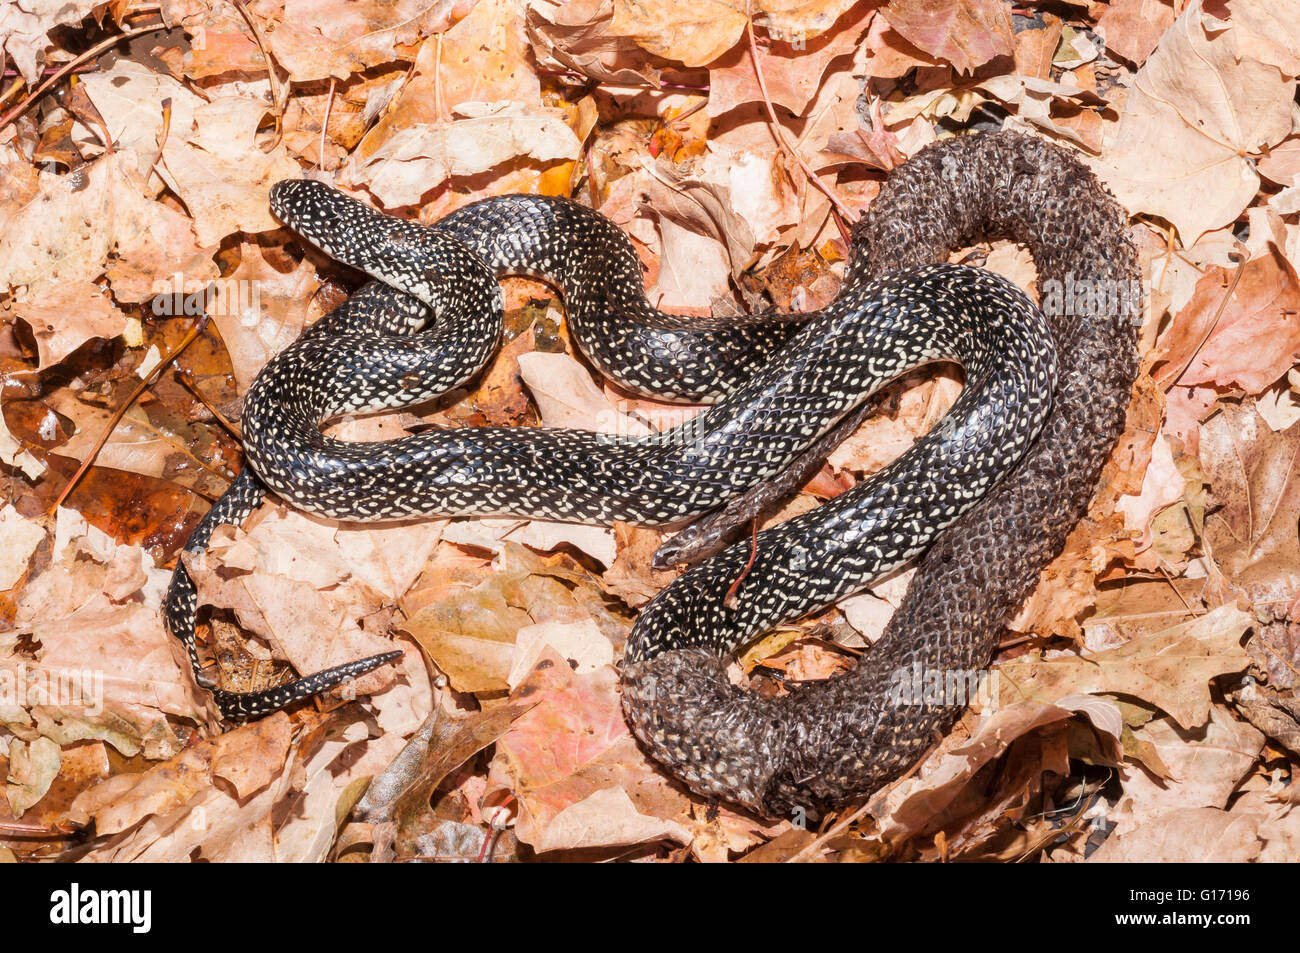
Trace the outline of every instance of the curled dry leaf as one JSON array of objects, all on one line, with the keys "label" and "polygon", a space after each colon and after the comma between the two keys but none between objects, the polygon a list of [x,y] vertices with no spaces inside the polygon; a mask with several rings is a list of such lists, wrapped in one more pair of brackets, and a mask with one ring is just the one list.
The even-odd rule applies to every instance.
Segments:
[{"label": "curled dry leaf", "polygon": [[362,161],[345,163],[342,180],[352,185],[363,185],[389,208],[412,205],[452,176],[468,176],[487,171],[504,162],[525,157],[541,162],[577,159],[581,145],[560,114],[554,110],[507,101],[463,103],[454,110],[461,118],[452,121],[417,124],[400,129]]},{"label": "curled dry leaf", "polygon": [[1074,142],[1093,153],[1102,151],[1101,125],[1072,123],[1068,118],[1106,106],[1106,101],[1094,92],[1074,86],[1033,77],[1003,74],[982,80],[978,87],[1004,104],[1014,108],[1022,121],[1045,131],[1057,138]]},{"label": "curled dry leaf", "polygon": [[754,12],[755,24],[761,26],[773,40],[801,39],[805,41],[812,40],[826,32],[839,27],[841,15],[855,6],[857,0],[751,0],[753,6],[746,6]]},{"label": "curled dry leaf", "polygon": [[562,555],[544,561],[515,544],[507,543],[491,571],[468,582],[433,575],[440,563],[436,561],[425,575],[434,582],[429,586],[418,585],[401,604],[406,620],[402,625],[419,643],[459,691],[490,692],[508,689],[518,633],[535,624],[596,622],[606,634],[611,622],[607,613],[597,607],[588,574]]},{"label": "curled dry leaf", "polygon": [[[89,288],[107,270],[121,279],[123,301],[139,301],[148,296],[138,276],[150,272],[156,275],[189,270],[201,279],[217,274],[211,261],[202,262],[204,250],[192,241],[185,218],[146,198],[133,153],[122,151],[93,163],[81,188],[65,176],[42,176],[40,194],[29,201],[22,211],[12,215],[0,243],[0,288],[24,287],[18,302],[73,306],[72,315],[91,304]],[[62,357],[76,347],[77,323],[63,320],[52,331],[60,343],[45,358]],[[105,332],[105,327],[87,328],[81,340]],[[106,311],[99,305],[100,322]]]},{"label": "curled dry leaf", "polygon": [[861,474],[877,473],[907,450],[943,416],[960,394],[961,385],[956,373],[948,370],[936,376],[920,374],[906,376],[890,386],[896,396],[897,410],[891,414],[873,414],[845,441],[829,454],[828,463],[837,470]]},{"label": "curled dry leaf", "polygon": [[290,743],[291,725],[287,715],[276,713],[266,718],[187,748],[169,760],[153,767],[141,774],[118,775],[87,791],[76,799],[69,812],[69,821],[82,825],[94,820],[98,834],[121,833],[151,814],[165,815],[187,804],[218,777],[230,784],[240,797],[246,797],[270,784],[281,773]]},{"label": "curled dry leaf", "polygon": [[239,264],[228,276],[212,285],[198,288],[230,357],[238,393],[245,393],[258,373],[269,360],[294,341],[307,325],[320,316],[315,294],[321,285],[311,262],[304,260],[287,271],[274,267],[261,245],[249,242],[241,245]]},{"label": "curled dry leaf", "polygon": [[1064,722],[1074,714],[1073,710],[1038,702],[1026,702],[1000,709],[980,721],[973,735],[965,740],[952,734],[940,744],[938,750],[925,760],[915,774],[877,793],[869,803],[869,810],[880,822],[880,839],[887,844],[902,840],[936,823],[941,823],[946,811],[953,807],[967,785],[980,769],[1003,755],[1019,739],[1038,729]]},{"label": "curled dry leaf", "polygon": [[1263,818],[1256,832],[1264,842],[1263,849],[1256,859],[1260,862],[1275,863],[1291,863],[1300,851],[1300,811],[1296,811],[1294,801],[1287,791],[1274,783],[1270,783],[1267,789],[1246,790],[1232,803],[1231,814],[1244,816],[1257,815]]},{"label": "curled dry leaf", "polygon": [[[704,158],[704,169],[699,189],[689,188],[686,183],[673,183],[671,191],[678,195],[677,201],[689,194],[702,209],[680,218],[683,225],[719,239],[726,246],[733,274],[753,256],[757,246],[777,244],[799,222],[802,213],[796,193],[789,186],[779,154],[765,154],[721,143],[711,143]],[[663,203],[653,200],[643,208],[665,208]],[[647,193],[653,198],[659,190],[652,187]],[[746,238],[752,234],[752,244]],[[709,217],[702,214],[707,208]]]},{"label": "curled dry leaf", "polygon": [[399,92],[354,151],[357,158],[368,161],[400,130],[422,125],[443,123],[451,118],[450,108],[473,102],[511,102],[530,105],[539,101],[540,85],[537,75],[527,66],[526,40],[522,24],[524,14],[519,5],[508,0],[477,0],[468,14],[447,32],[425,39],[420,45],[409,75],[403,82]]},{"label": "curled dry leaf", "polygon": [[1122,496],[1116,503],[1116,511],[1123,514],[1126,531],[1137,535],[1135,545],[1138,552],[1152,544],[1151,522],[1158,512],[1182,499],[1188,483],[1175,464],[1168,440],[1159,438],[1152,445],[1151,459],[1143,478],[1142,488],[1139,494]]},{"label": "curled dry leaf", "polygon": [[1292,622],[1287,616],[1287,607],[1265,606],[1258,613],[1261,618],[1247,649],[1255,663],[1249,671],[1250,678],[1244,678],[1229,697],[1242,715],[1280,745],[1293,752],[1300,750],[1300,623]]},{"label": "curled dry leaf", "polygon": [[282,142],[266,153],[259,145],[257,130],[269,108],[263,100],[232,96],[219,98],[195,108],[193,130],[173,149],[164,149],[162,164],[174,181],[173,185],[194,220],[194,231],[201,246],[213,245],[232,232],[266,232],[281,227],[269,211],[269,187],[279,180],[298,177],[301,171]]},{"label": "curled dry leaf", "polygon": [[[194,125],[195,111],[206,101],[175,78],[153,70],[125,57],[117,61],[108,69],[87,74],[78,81],[114,141],[115,149],[132,152],[140,169],[159,156],[159,143],[164,125],[164,101],[170,102],[169,136],[163,144],[163,155],[175,151]],[[92,149],[102,149],[100,135],[92,124],[81,123],[74,127],[74,139]],[[163,187],[166,170],[154,167],[148,182],[156,191]]]},{"label": "curled dry leaf", "polygon": [[[393,602],[404,594],[417,577],[438,541],[437,529],[425,524],[349,528],[290,511],[274,510],[246,531],[223,530],[205,554],[187,560],[202,602],[232,609],[245,629],[266,639],[301,672],[315,672],[342,662],[392,650],[394,644],[386,637]],[[393,682],[392,670],[383,669],[357,680],[356,691],[361,695]]]},{"label": "curled dry leaf", "polygon": [[100,287],[88,282],[67,282],[38,299],[6,304],[0,308],[0,316],[20,319],[28,325],[37,343],[40,369],[45,369],[61,362],[84,343],[92,339],[112,339],[122,334],[128,327],[128,316],[117,308]]},{"label": "curled dry leaf", "polygon": [[1060,18],[1044,11],[1040,13],[1043,26],[1030,26],[1015,33],[1015,46],[1014,55],[1016,76],[1050,79],[1052,73],[1053,60],[1061,38],[1064,24]]},{"label": "curled dry leaf", "polygon": [[553,63],[555,67],[572,70],[601,82],[655,85],[660,72],[654,58],[646,53],[630,37],[613,33],[614,0],[534,0],[527,5],[527,30],[535,54],[540,62]]},{"label": "curled dry leaf", "polygon": [[499,738],[519,716],[532,707],[531,701],[495,707],[489,710],[472,713],[460,719],[451,718],[442,708],[435,709],[400,752],[370,786],[358,804],[358,815],[370,822],[393,821],[401,828],[413,829],[427,812],[429,799],[449,773]]},{"label": "curled dry leaf", "polygon": [[870,53],[868,60],[870,75],[881,78],[902,78],[915,68],[937,67],[941,69],[951,69],[917,47],[891,26],[888,20],[882,16],[874,19],[869,29],[865,45]]},{"label": "curled dry leaf", "polygon": [[508,683],[515,688],[549,648],[569,663],[575,673],[585,674],[603,666],[614,666],[613,646],[592,619],[571,622],[553,621],[526,626],[518,630],[515,637],[515,651]]},{"label": "curled dry leaf", "polygon": [[957,0],[951,3],[940,0],[892,0],[880,10],[883,16],[893,28],[913,45],[936,59],[951,63],[958,72],[969,73],[979,66],[999,56],[1011,56],[1014,50],[1012,25],[1008,6],[995,0]]},{"label": "curled dry leaf", "polygon": [[11,432],[4,418],[3,404],[0,400],[0,461],[22,473],[30,480],[35,480],[46,470],[45,464],[25,448],[24,444]]},{"label": "curled dry leaf", "polygon": [[595,384],[585,367],[570,355],[535,351],[519,356],[519,374],[536,401],[544,425],[550,427],[567,427],[626,437],[649,436],[653,430],[641,421],[620,412]]},{"label": "curled dry leaf", "polygon": [[1184,243],[1193,242],[1205,232],[1234,221],[1260,188],[1252,157],[1279,143],[1292,132],[1290,104],[1300,66],[1300,39],[1292,26],[1300,21],[1300,1],[1237,0],[1232,6],[1233,23],[1229,26],[1206,13],[1201,0],[1192,0],[1137,75],[1118,124],[1095,168],[1129,210],[1157,214],[1175,225]]},{"label": "curled dry leaf", "polygon": [[618,786],[595,791],[582,800],[566,807],[553,817],[533,846],[539,852],[593,848],[667,840],[689,845],[694,835],[679,823],[640,813],[625,791]]},{"label": "curled dry leaf", "polygon": [[691,4],[676,3],[671,0],[613,0],[613,17],[610,29],[614,34],[629,37],[646,50],[659,56],[678,61],[689,67],[703,66],[715,60],[739,41],[745,29],[746,15],[734,6],[722,0],[704,0]]},{"label": "curled dry leaf", "polygon": [[30,745],[16,738],[9,742],[7,755],[9,763],[5,793],[10,809],[15,817],[19,817],[44,797],[61,768],[61,750],[58,744],[43,736],[37,736]]},{"label": "curled dry leaf", "polygon": [[1300,389],[1295,385],[1300,379],[1300,369],[1293,369],[1288,374],[1286,379],[1280,381],[1262,395],[1256,402],[1256,409],[1273,431],[1286,431],[1300,419]]},{"label": "curled dry leaf", "polygon": [[[569,806],[621,779],[648,773],[648,765],[638,757],[636,746],[622,719],[617,690],[617,674],[607,666],[582,677],[574,674],[566,661],[552,651],[546,651],[529,677],[512,692],[512,700],[537,700],[537,707],[517,720],[498,744],[493,773],[513,791],[521,804],[516,833],[528,844],[541,839],[548,823]],[[568,739],[561,748],[554,743],[557,738]]]},{"label": "curled dry leaf", "polygon": [[[218,471],[207,462],[220,454],[214,445],[218,438],[207,428],[185,419],[156,400],[131,406],[113,426],[109,438],[95,457],[95,465],[166,479],[208,495],[220,495],[229,483],[229,475]],[[55,450],[59,455],[84,460],[112,422],[117,404],[125,399],[120,388],[107,406],[92,404],[68,391],[57,391],[46,401],[50,409],[71,420],[77,431]]]},{"label": "curled dry leaf", "polygon": [[1281,144],[1262,157],[1257,164],[1257,169],[1265,178],[1284,186],[1291,186],[1300,183],[1300,138],[1291,138]]},{"label": "curled dry leaf", "polygon": [[644,606],[676,576],[677,572],[654,570],[653,557],[664,537],[659,531],[617,522],[614,527],[617,556],[614,563],[602,578],[602,587],[635,609]]},{"label": "curled dry leaf", "polygon": [[399,58],[399,48],[413,43],[420,38],[445,30],[458,15],[463,16],[469,8],[466,0],[399,0],[384,3],[352,2],[345,0],[285,0],[282,17],[263,25],[275,61],[287,70],[293,82],[305,82],[329,78],[347,79],[353,73],[389,63]]},{"label": "curled dry leaf", "polygon": [[873,643],[881,637],[897,606],[871,592],[863,592],[840,601],[837,606],[843,613],[848,624],[865,638],[868,643]]},{"label": "curled dry leaf", "polygon": [[[104,118],[112,135],[123,142],[138,169],[158,158],[150,180],[164,182],[184,203],[194,222],[187,222],[183,242],[180,228],[169,222],[176,247],[168,247],[166,231],[154,236],[162,251],[174,255],[197,242],[207,253],[185,263],[193,267],[156,270],[155,275],[169,276],[172,271],[183,271],[190,281],[203,276],[205,268],[215,276],[210,259],[214,246],[234,231],[262,232],[280,227],[267,208],[268,187],[278,179],[296,177],[300,171],[281,143],[265,153],[256,132],[269,107],[265,100],[245,93],[204,100],[171,78],[160,75],[139,64],[123,60],[103,74],[88,76],[88,94]],[[168,136],[159,155],[158,145],[163,126],[163,100],[170,101],[172,110]],[[161,215],[165,208],[150,202],[146,207],[153,218]],[[81,136],[93,141],[94,131],[82,128]]]},{"label": "curled dry leaf", "polygon": [[[91,737],[104,740],[129,757],[143,750],[150,758],[167,757],[180,746],[167,715],[199,723],[206,719],[204,700],[185,675],[188,665],[165,630],[157,613],[141,601],[112,602],[102,591],[108,568],[66,552],[61,561],[62,584],[27,587],[20,605],[19,629],[41,645],[32,658],[0,657],[0,680],[6,687],[6,695],[20,704],[0,706],[11,732],[29,738],[32,728],[63,745]],[[156,600],[163,574],[155,571],[149,580],[149,597]]]},{"label": "curled dry leaf", "polygon": [[[688,307],[688,302],[711,301],[725,291],[728,275],[737,275],[752,263],[755,239],[747,221],[733,210],[729,182],[721,179],[722,169],[714,168],[712,180],[685,175],[662,164],[645,168],[649,174],[642,181],[644,192],[641,204],[652,210],[658,221],[662,242],[658,289],[664,300],[663,308]],[[710,278],[716,291],[699,283]]]},{"label": "curled dry leaf", "polygon": [[175,76],[184,76],[193,80],[203,80],[235,71],[256,76],[266,76],[266,59],[247,21],[234,4],[212,3],[205,0],[182,0],[170,4],[170,18],[191,39],[183,51],[180,45],[155,48],[155,54]]},{"label": "curled dry leaf", "polygon": [[76,23],[84,18],[99,4],[101,0],[70,0],[53,4],[31,3],[11,3],[0,7],[0,51],[9,56],[28,85],[39,83],[40,67],[45,61],[45,55],[53,44],[49,34],[61,25]]}]

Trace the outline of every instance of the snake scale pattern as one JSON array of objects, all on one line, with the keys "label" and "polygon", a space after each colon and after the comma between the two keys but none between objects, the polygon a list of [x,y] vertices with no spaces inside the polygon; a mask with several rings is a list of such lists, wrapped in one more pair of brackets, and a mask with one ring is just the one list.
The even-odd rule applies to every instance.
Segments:
[{"label": "snake scale pattern", "polygon": [[[962,395],[940,424],[885,470],[818,508],[739,543],[677,578],[640,613],[630,637],[622,677],[627,723],[651,755],[695,791],[775,817],[800,807],[823,811],[874,790],[905,771],[961,713],[961,705],[891,703],[889,687],[899,670],[966,671],[986,666],[1004,622],[1028,594],[1086,507],[1122,423],[1137,365],[1134,318],[1104,296],[1066,300],[1044,315],[1008,281],[982,270],[946,263],[952,251],[985,239],[1008,238],[1027,246],[1043,283],[1092,282],[1134,288],[1139,274],[1123,211],[1081,162],[1059,147],[1015,133],[971,134],[931,145],[894,171],[854,234],[846,276],[837,298],[823,310],[803,315],[762,313],[734,322],[692,320],[659,312],[647,303],[634,250],[616,226],[590,210],[564,199],[510,195],[469,205],[431,227],[386,216],[314,180],[285,181],[272,190],[272,212],[323,251],[375,278],[268,364],[247,395],[244,414],[247,468],[195,531],[185,549],[201,552],[216,525],[243,520],[270,489],[294,506],[332,518],[358,520],[470,514],[665,525],[707,513],[772,480],[840,427],[880,388],[913,366],[958,361],[967,375]],[[549,428],[435,429],[385,443],[351,443],[323,437],[321,423],[344,413],[413,405],[466,382],[488,361],[501,335],[502,307],[497,278],[508,273],[537,276],[561,290],[571,337],[598,371],[634,392],[713,405],[677,430],[637,439]],[[923,553],[919,570],[882,640],[851,671],[776,698],[761,698],[727,679],[727,653],[771,627],[832,604]],[[213,692],[221,713],[232,720],[262,715],[392,660],[396,652],[333,668],[262,693]],[[195,646],[196,594],[183,562],[178,564],[164,610],[170,629],[188,647],[196,678],[207,687]]]}]

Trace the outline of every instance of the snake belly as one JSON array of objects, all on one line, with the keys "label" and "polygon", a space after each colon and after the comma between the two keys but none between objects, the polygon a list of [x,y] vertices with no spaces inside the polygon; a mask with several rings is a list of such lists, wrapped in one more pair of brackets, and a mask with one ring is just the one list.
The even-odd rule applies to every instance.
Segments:
[{"label": "snake belly", "polygon": [[[1119,427],[1135,364],[1132,324],[1108,313],[1041,314],[1006,281],[976,269],[940,264],[950,250],[990,236],[1006,236],[1027,244],[1045,281],[1068,274],[1127,280],[1137,271],[1122,212],[1086,170],[1066,152],[1023,136],[975,135],[932,146],[894,172],[855,238],[840,296],[822,311],[781,321],[762,316],[737,328],[697,324],[656,311],[645,300],[635,256],[618,229],[591,211],[561,200],[516,195],[474,204],[431,228],[384,216],[316,182],[281,183],[273,192],[274,213],[326,252],[395,288],[366,287],[424,316],[306,336],[265,368],[248,397],[245,422],[249,466],[266,485],[297,506],[335,518],[382,519],[466,513],[663,524],[708,511],[776,474],[885,383],[918,364],[955,359],[967,370],[964,393],[945,420],[891,467],[830,503],[762,534],[733,608],[723,598],[751,557],[746,543],[681,576],[641,613],[629,642],[623,690],[627,720],[648,751],[692,788],[770,814],[842,803],[902,772],[961,709],[887,704],[887,677],[915,659],[937,668],[984,665],[1003,619],[1023,598],[1082,510]],[[427,432],[384,444],[349,444],[322,437],[319,424],[336,412],[408,405],[412,380],[423,395],[424,323],[456,336],[465,314],[465,268],[445,265],[446,246],[464,248],[492,274],[531,273],[561,289],[573,336],[597,369],[634,390],[717,402],[686,428],[641,441],[541,428],[484,428]],[[776,700],[762,700],[728,683],[722,660],[740,641],[783,621],[832,603],[925,550],[938,538],[885,638],[853,672]],[[314,675],[267,697],[227,701],[228,714],[257,714],[303,694]]]}]

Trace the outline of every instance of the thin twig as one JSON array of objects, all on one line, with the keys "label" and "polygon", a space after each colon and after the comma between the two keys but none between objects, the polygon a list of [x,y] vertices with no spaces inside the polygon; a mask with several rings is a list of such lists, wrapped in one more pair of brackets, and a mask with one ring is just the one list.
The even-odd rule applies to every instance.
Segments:
[{"label": "thin twig", "polygon": [[[86,112],[75,110],[81,120],[92,133],[98,137],[104,148],[104,155],[110,156],[115,153],[114,139],[105,119],[87,96]],[[78,80],[74,74],[69,81],[69,90],[75,90]]]},{"label": "thin twig", "polygon": [[796,163],[809,182],[826,196],[830,203],[837,227],[846,245],[851,245],[851,236],[846,223],[857,220],[853,214],[832,191],[810,168],[799,153],[788,141],[776,115],[774,105],[770,97],[761,65],[753,21],[747,4],[746,31],[749,43],[749,49],[758,86],[771,123],[773,134],[782,150]]},{"label": "thin twig", "polygon": [[156,155],[146,168],[144,174],[145,181],[147,181],[162,158],[165,145],[169,135],[172,116],[172,99],[168,97],[162,100],[162,126],[158,138],[158,150]]},{"label": "thin twig", "polygon": [[242,444],[242,431],[239,425],[229,420],[212,404],[199,388],[197,383],[189,372],[183,369],[178,369],[174,375],[213,416],[217,421],[234,439]]},{"label": "thin twig", "polygon": [[130,30],[108,38],[76,57],[49,77],[10,111],[0,118],[0,131],[22,115],[25,110],[51,87],[66,75],[88,60],[94,58],[124,39],[143,34],[166,29],[164,24],[156,24]]},{"label": "thin twig", "polygon": [[1162,222],[1142,213],[1133,216],[1134,221],[1146,225],[1154,231],[1163,233],[1166,237],[1166,257],[1177,258],[1199,274],[1204,275],[1207,269],[1189,257],[1181,250],[1175,248],[1176,236],[1176,229],[1171,226],[1167,226]]},{"label": "thin twig", "polygon": [[689,108],[674,116],[661,120],[661,126],[666,127],[672,124],[686,119],[693,115],[708,105],[708,100],[704,99]]},{"label": "thin twig", "polygon": [[[16,76],[22,77],[23,73],[19,70],[14,68],[5,68],[0,75],[5,77]],[[44,76],[48,76],[58,71],[61,67],[49,66],[39,71],[39,75]],[[90,73],[98,71],[97,65],[92,65],[82,72]]]},{"label": "thin twig", "polygon": [[48,511],[50,515],[54,514],[65,501],[88,470],[126,412],[146,389],[152,385],[166,368],[201,334],[208,324],[209,318],[206,313],[198,318],[182,340],[134,389],[128,398],[114,413],[84,461],[65,486],[63,490]]},{"label": "thin twig", "polygon": [[1165,566],[1163,557],[1159,557],[1160,563],[1157,567],[1169,586],[1190,615],[1196,617],[1205,614],[1205,610],[1198,611],[1189,604],[1180,591],[1177,586],[1174,578]]},{"label": "thin twig", "polygon": [[12,821],[0,822],[0,833],[16,837],[39,837],[66,838],[72,831],[62,831],[56,827],[37,824]]},{"label": "thin twig", "polygon": [[434,50],[435,56],[433,79],[434,107],[434,114],[438,122],[444,122],[447,118],[444,114],[442,98],[441,77],[442,34],[436,34],[434,38],[435,44]]},{"label": "thin twig", "polygon": [[323,171],[323,167],[327,137],[327,128],[336,87],[336,78],[331,76],[321,129],[318,168]]},{"label": "thin twig", "polygon": [[642,89],[655,90],[680,90],[706,93],[711,89],[709,84],[698,85],[667,82],[652,83],[647,81],[642,83],[624,83],[611,81],[597,80],[578,71],[558,69],[538,69],[538,75],[567,77],[585,80],[599,86],[610,88]]},{"label": "thin twig", "polygon": [[999,641],[996,647],[996,651],[1000,652],[1032,640],[1039,637],[1033,633],[1027,634],[1020,634],[1016,636]]},{"label": "thin twig", "polygon": [[593,155],[594,144],[589,136],[583,147],[583,158],[591,201],[591,208],[596,209],[600,208],[599,191],[596,180],[596,173]]},{"label": "thin twig", "polygon": [[257,44],[266,64],[274,112],[276,137],[271,147],[273,149],[280,144],[283,136],[283,120],[284,100],[282,96],[282,89],[275,71],[275,63],[266,44],[261,25],[247,8],[243,0],[230,0],[246,21],[254,35]]}]

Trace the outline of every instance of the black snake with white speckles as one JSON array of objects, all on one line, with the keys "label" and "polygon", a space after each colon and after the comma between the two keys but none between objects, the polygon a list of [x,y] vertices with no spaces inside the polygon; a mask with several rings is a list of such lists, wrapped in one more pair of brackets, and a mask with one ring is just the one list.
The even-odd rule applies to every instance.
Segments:
[{"label": "black snake with white speckles", "polygon": [[[217,521],[241,519],[263,495],[260,480],[292,504],[329,517],[362,520],[473,513],[601,522],[671,523],[714,509],[778,473],[889,380],[922,363],[958,360],[967,371],[964,392],[940,425],[890,467],[827,504],[760,534],[754,554],[743,542],[676,579],[642,612],[629,639],[623,687],[627,720],[647,750],[692,788],[767,813],[839,804],[898,776],[960,712],[959,706],[894,704],[889,689],[899,670],[970,670],[986,664],[1001,624],[1024,597],[1082,512],[1121,425],[1136,364],[1132,316],[1111,296],[1073,297],[1044,316],[1011,284],[985,271],[943,263],[950,251],[986,238],[1007,237],[1026,244],[1045,283],[1103,282],[1127,292],[1137,285],[1136,261],[1121,209],[1080,163],[1058,147],[1019,135],[966,136],[927,148],[893,173],[855,235],[845,281],[834,303],[791,324],[764,315],[735,327],[662,315],[645,301],[635,254],[616,226],[567,200],[515,195],[474,204],[429,227],[385,216],[315,181],[281,182],[271,193],[274,214],[327,253],[392,286],[372,282],[268,365],[250,390],[244,411],[247,470],[187,545],[201,550]],[[466,380],[488,359],[500,333],[501,307],[494,276],[531,273],[561,289],[573,338],[599,370],[633,390],[717,403],[677,431],[639,440],[543,428],[473,428],[429,431],[386,443],[353,444],[323,437],[319,425],[336,414],[416,403]],[[766,700],[728,683],[724,655],[755,634],[853,593],[930,548],[885,638],[849,673]],[[382,655],[261,693],[217,695],[224,715],[259,715],[385,662]],[[189,578],[179,566],[168,602],[168,624],[193,650],[195,598]]]}]

